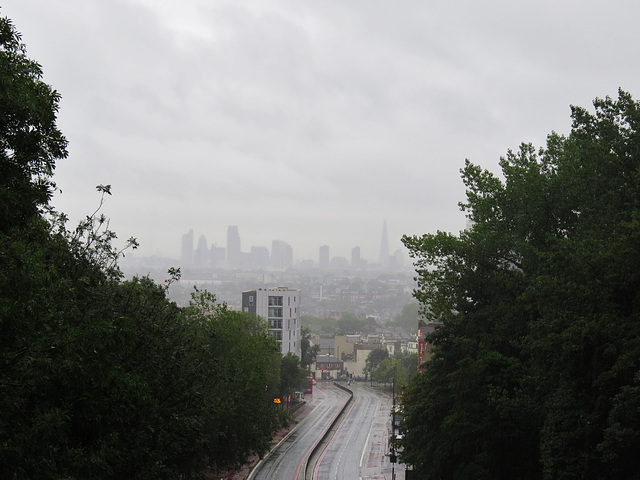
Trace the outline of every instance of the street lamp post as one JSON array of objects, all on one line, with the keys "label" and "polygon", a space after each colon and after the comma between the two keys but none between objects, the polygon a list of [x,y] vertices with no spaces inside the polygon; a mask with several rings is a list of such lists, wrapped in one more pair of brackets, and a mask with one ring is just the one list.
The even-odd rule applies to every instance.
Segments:
[{"label": "street lamp post", "polygon": [[390,458],[392,466],[392,480],[396,480],[395,471],[395,464],[397,459],[396,454],[395,441],[396,443],[395,420],[395,384],[395,368],[394,371],[394,376],[392,380],[392,427],[392,432],[391,445]]}]

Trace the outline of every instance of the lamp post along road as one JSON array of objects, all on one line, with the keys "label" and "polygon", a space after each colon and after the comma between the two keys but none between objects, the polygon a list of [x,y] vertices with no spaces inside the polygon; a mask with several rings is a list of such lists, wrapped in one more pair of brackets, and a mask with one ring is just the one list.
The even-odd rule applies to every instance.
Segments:
[{"label": "lamp post along road", "polygon": [[392,430],[390,450],[390,461],[392,465],[392,480],[396,480],[395,471],[395,464],[397,460],[396,449],[396,431],[395,412],[396,408],[395,385],[395,368],[394,371],[394,375],[392,379],[392,408],[391,412],[392,422]]}]

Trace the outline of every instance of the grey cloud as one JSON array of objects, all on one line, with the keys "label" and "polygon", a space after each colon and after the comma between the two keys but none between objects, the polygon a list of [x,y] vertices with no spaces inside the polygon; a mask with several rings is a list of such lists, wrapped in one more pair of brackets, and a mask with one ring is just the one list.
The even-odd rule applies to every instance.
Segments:
[{"label": "grey cloud", "polygon": [[[631,0],[551,2],[404,1],[392,3],[380,0],[327,1],[269,0],[262,2],[187,0],[178,3],[153,0],[112,0],[49,2],[6,0],[2,10],[21,30],[30,55],[43,64],[45,79],[63,94],[60,126],[71,142],[69,158],[59,163],[56,180],[64,192],[55,203],[74,218],[82,217],[95,198],[94,185],[111,182],[115,196],[109,199],[109,213],[121,237],[139,236],[143,243],[140,251],[176,255],[181,235],[190,227],[223,244],[227,224],[238,224],[245,244],[268,244],[274,237],[289,241],[296,251],[312,251],[326,242],[344,256],[354,244],[375,255],[382,221],[386,217],[395,243],[401,234],[462,229],[465,221],[457,206],[465,192],[458,173],[466,157],[495,171],[499,156],[526,140],[541,146],[550,130],[569,131],[569,103],[588,107],[595,96],[615,95],[619,85],[633,92],[639,72],[634,60],[640,36],[634,22],[640,8]],[[276,225],[268,220],[275,210],[285,212],[286,221]]]}]

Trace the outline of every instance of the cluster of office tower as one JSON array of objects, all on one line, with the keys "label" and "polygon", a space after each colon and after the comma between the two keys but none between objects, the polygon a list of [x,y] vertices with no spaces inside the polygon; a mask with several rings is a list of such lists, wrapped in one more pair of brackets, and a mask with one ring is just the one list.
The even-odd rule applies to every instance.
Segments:
[{"label": "cluster of office tower", "polygon": [[[251,246],[248,251],[242,251],[240,235],[237,225],[230,225],[227,230],[227,238],[226,247],[219,246],[214,243],[210,245],[202,234],[195,245],[193,229],[182,236],[181,255],[181,267],[200,269],[211,268],[255,270],[267,269],[286,270],[294,266],[293,249],[287,242],[280,240],[272,240],[271,249],[264,246]],[[353,247],[351,251],[351,258],[330,256],[330,248],[327,244],[319,247],[317,264],[311,260],[299,262],[301,267],[317,267],[327,270],[363,270],[374,266],[378,268],[385,269],[396,267],[402,264],[401,254],[397,253],[392,256],[389,251],[386,222],[383,222],[382,234],[380,246],[379,263],[371,265],[361,257],[361,251],[359,246]]]}]

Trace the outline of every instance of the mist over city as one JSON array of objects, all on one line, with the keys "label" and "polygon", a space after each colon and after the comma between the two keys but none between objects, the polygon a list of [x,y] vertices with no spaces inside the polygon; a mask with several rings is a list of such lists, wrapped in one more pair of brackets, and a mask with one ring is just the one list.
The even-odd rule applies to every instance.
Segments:
[{"label": "mist over city", "polygon": [[170,268],[180,268],[180,281],[175,283],[169,291],[171,298],[184,306],[188,303],[194,286],[207,289],[232,308],[241,309],[239,292],[253,288],[271,288],[284,285],[301,289],[301,305],[305,315],[319,317],[331,316],[337,319],[344,314],[375,318],[381,327],[395,319],[407,304],[414,302],[411,296],[415,287],[414,271],[403,248],[390,252],[387,225],[385,220],[380,227],[378,252],[370,259],[364,258],[358,245],[352,248],[349,257],[333,255],[330,245],[320,245],[314,258],[298,259],[292,246],[284,240],[273,240],[268,246],[256,245],[246,247],[238,225],[228,225],[225,242],[221,244],[209,243],[204,234],[197,235],[192,228],[181,236],[180,256],[176,258],[154,256],[144,257],[126,254],[119,262],[126,276],[148,275],[160,282],[166,281]]},{"label": "mist over city", "polygon": [[[391,253],[401,248],[400,237],[441,230],[457,234],[467,222],[458,207],[465,190],[459,174],[466,158],[495,172],[498,158],[524,141],[542,146],[549,131],[568,132],[570,105],[589,105],[595,96],[615,95],[618,87],[637,83],[637,65],[628,61],[621,43],[631,48],[632,15],[618,16],[617,11],[637,8],[632,2],[583,3],[577,14],[571,3],[548,2],[520,4],[461,2],[427,4],[413,0],[400,7],[386,2],[303,2],[288,0],[262,2],[119,0],[44,2],[36,0],[6,0],[1,8],[19,27],[31,55],[43,66],[45,80],[61,94],[59,122],[70,142],[69,157],[57,163],[54,205],[77,223],[97,207],[96,185],[112,185],[112,194],[103,208],[119,238],[137,237],[141,247],[131,255],[179,258],[181,235],[192,229],[211,243],[224,244],[228,225],[239,225],[245,245],[269,245],[277,238],[290,243],[297,259],[316,259],[318,247],[329,244],[334,255],[349,258],[352,247],[360,246],[363,258],[377,262],[381,224],[387,219]],[[605,34],[594,36],[584,25],[597,25]]]},{"label": "mist over city", "polygon": [[314,479],[477,480],[640,479],[640,123],[639,2],[630,0],[442,1],[311,0],[5,0],[0,7],[0,478],[59,480],[310,480]]}]

